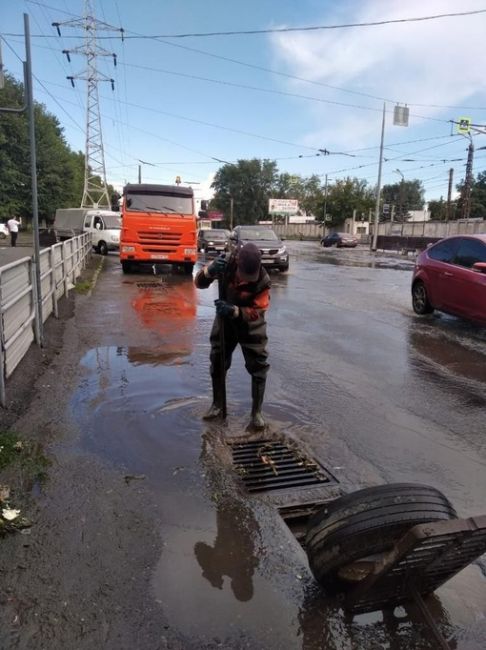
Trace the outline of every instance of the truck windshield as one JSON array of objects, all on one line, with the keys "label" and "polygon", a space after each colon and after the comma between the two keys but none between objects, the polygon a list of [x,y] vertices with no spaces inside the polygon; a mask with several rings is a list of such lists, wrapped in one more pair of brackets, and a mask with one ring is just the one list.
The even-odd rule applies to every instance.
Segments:
[{"label": "truck windshield", "polygon": [[121,216],[122,215],[119,214],[115,215],[102,215],[106,229],[121,229]]},{"label": "truck windshield", "polygon": [[126,208],[130,211],[134,211],[150,213],[176,213],[182,215],[193,215],[193,207],[192,198],[186,195],[168,194],[129,193],[126,197]]}]

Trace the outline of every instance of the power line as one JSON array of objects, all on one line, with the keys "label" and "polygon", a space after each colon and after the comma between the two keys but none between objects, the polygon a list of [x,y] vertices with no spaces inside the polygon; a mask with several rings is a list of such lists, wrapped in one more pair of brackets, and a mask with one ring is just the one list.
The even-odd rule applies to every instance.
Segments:
[{"label": "power line", "polygon": [[[243,30],[220,31],[210,32],[199,32],[172,34],[140,35],[126,36],[126,38],[133,39],[172,38],[208,37],[221,36],[257,35],[261,34],[280,33],[305,32],[368,27],[429,21],[438,19],[464,17],[486,13],[486,9],[475,10],[460,12],[454,12],[439,14],[416,17],[364,22],[334,24],[328,25],[321,25],[298,27],[289,27]],[[109,39],[114,37],[97,37]]]},{"label": "power line", "polygon": [[[486,107],[476,106],[432,104],[417,103],[408,101],[406,102],[371,94],[313,80],[242,61],[201,50],[162,40],[158,37],[141,35],[127,30],[123,39],[130,39],[130,35],[152,39],[163,44],[222,60],[287,78],[322,87],[379,101],[383,101],[394,104],[398,103],[425,108],[476,110],[486,110]],[[237,84],[223,80],[219,80],[152,67],[133,64],[120,64],[126,66],[178,76],[201,80],[213,83],[290,96],[327,103],[359,108],[366,110],[377,111],[381,112],[381,108],[359,106],[293,93]],[[415,114],[410,114],[416,117],[438,121],[448,121]],[[19,37],[23,35],[6,33],[5,36],[14,37]],[[43,6],[48,6],[31,0],[24,0]],[[32,36],[51,38],[47,35],[41,34]],[[37,45],[35,46],[44,49],[55,49]],[[64,38],[76,38],[64,34]],[[110,39],[113,37],[105,37]]]}]

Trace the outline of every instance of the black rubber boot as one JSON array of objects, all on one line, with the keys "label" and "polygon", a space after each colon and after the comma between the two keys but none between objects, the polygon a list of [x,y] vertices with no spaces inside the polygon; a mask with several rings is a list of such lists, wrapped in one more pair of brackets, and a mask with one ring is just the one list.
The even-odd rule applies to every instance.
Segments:
[{"label": "black rubber boot", "polygon": [[221,386],[221,381],[219,377],[212,376],[213,401],[210,407],[203,416],[203,420],[209,420],[222,419],[223,414],[222,411]]},{"label": "black rubber boot", "polygon": [[252,377],[252,404],[251,419],[248,427],[252,429],[260,430],[265,428],[265,421],[262,412],[262,407],[265,391],[266,379],[262,378]]}]

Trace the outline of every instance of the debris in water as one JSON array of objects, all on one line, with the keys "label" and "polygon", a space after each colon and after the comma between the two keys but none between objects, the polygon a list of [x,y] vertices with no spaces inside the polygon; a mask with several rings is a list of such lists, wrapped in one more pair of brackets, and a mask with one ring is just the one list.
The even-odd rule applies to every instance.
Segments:
[{"label": "debris in water", "polygon": [[9,498],[10,494],[10,490],[9,486],[4,485],[0,485],[0,503],[2,502],[6,502]]},{"label": "debris in water", "polygon": [[20,514],[20,510],[7,508],[2,509],[2,516],[5,520],[10,521],[12,521],[16,519]]},{"label": "debris in water", "polygon": [[145,475],[141,474],[139,475],[125,475],[124,479],[127,484],[130,484],[131,481],[136,480],[143,480],[147,477]]},{"label": "debris in water", "polygon": [[275,476],[278,476],[278,473],[275,462],[272,458],[266,455],[262,454],[260,457],[261,461],[265,464],[270,466]]}]

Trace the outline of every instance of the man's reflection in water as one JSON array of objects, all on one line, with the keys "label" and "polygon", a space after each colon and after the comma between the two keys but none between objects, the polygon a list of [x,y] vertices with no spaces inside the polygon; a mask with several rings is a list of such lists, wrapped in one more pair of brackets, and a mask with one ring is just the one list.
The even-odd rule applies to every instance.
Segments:
[{"label": "man's reflection in water", "polygon": [[222,589],[225,575],[231,580],[231,588],[236,599],[240,601],[249,601],[253,595],[253,574],[259,563],[256,544],[260,537],[260,530],[249,507],[235,496],[227,494],[228,486],[222,485],[221,463],[214,455],[208,442],[209,436],[204,436],[201,459],[205,467],[210,490],[217,509],[217,533],[213,545],[209,545],[204,542],[197,542],[193,550],[202,570],[202,574],[214,588]]}]

